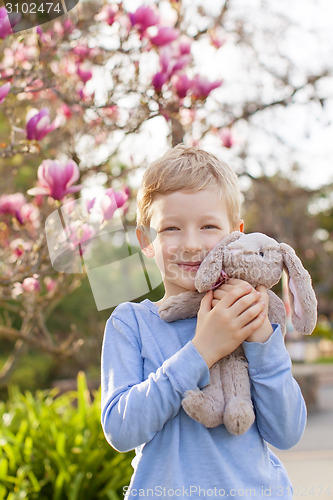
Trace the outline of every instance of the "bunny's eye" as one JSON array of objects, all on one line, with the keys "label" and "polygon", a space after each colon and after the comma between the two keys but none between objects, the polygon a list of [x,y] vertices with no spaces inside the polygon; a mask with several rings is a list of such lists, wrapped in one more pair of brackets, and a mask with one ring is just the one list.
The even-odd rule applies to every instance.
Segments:
[{"label": "bunny's eye", "polygon": [[261,257],[264,257],[264,252],[260,251],[259,254]]}]

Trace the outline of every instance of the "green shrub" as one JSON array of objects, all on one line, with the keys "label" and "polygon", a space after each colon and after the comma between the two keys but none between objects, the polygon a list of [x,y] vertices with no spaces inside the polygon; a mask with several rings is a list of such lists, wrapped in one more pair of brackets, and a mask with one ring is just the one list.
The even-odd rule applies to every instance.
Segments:
[{"label": "green shrub", "polygon": [[330,340],[333,340],[333,330],[329,322],[327,321],[318,321],[318,322],[312,334],[312,337],[316,337],[323,338]]},{"label": "green shrub", "polygon": [[122,486],[128,485],[132,470],[130,464],[133,454],[118,453],[109,446],[104,437],[100,421],[100,396],[99,391],[92,400],[87,386],[85,375],[81,372],[78,376],[78,390],[58,396],[56,390],[21,393],[18,388],[11,388],[9,400],[0,404],[0,500],[36,499],[41,500],[93,500],[104,499],[117,500],[122,498]]}]

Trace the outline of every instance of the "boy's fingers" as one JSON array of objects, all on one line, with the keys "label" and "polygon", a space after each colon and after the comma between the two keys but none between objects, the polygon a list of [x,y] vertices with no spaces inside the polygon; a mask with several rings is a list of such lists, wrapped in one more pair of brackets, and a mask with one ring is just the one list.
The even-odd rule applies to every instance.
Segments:
[{"label": "boy's fingers", "polygon": [[266,287],[262,285],[258,285],[255,290],[261,294],[261,300],[265,302],[266,306],[267,305],[269,301],[269,297],[267,292],[267,288]]},{"label": "boy's fingers", "polygon": [[229,278],[226,283],[227,284],[234,285],[232,286],[239,285],[243,285],[248,282],[245,282],[247,281],[237,278]]},{"label": "boy's fingers", "polygon": [[203,311],[207,312],[211,310],[212,306],[212,302],[213,294],[212,290],[208,290],[202,299],[201,302],[200,306],[199,311]]},{"label": "boy's fingers", "polygon": [[241,280],[237,278],[231,278],[225,283],[221,285],[221,286],[214,290],[214,297],[220,299],[227,291],[228,293],[232,290],[239,287],[249,286],[253,288],[249,283],[243,280]]},{"label": "boy's fingers", "polygon": [[234,287],[227,293],[224,296],[225,307],[229,307],[236,302],[242,297],[246,295],[250,294],[253,289],[252,286],[246,283],[245,285]]},{"label": "boy's fingers", "polygon": [[235,285],[229,284],[230,283],[225,283],[218,288],[214,290],[214,298],[219,299],[221,299],[225,294],[230,292],[230,291],[235,289]]},{"label": "boy's fingers", "polygon": [[231,306],[235,315],[239,316],[240,315],[246,311],[251,309],[250,314],[254,313],[252,310],[254,306],[254,305],[261,304],[260,306],[261,310],[265,305],[264,303],[261,299],[259,303],[260,295],[260,294],[254,290],[251,291],[251,292],[241,297]]}]

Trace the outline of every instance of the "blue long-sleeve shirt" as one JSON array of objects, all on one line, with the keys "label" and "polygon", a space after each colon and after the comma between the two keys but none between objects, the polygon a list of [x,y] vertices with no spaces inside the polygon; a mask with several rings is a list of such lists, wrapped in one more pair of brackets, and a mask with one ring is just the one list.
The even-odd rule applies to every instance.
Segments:
[{"label": "blue long-sleeve shirt", "polygon": [[252,396],[257,420],[245,434],[238,436],[231,435],[222,424],[210,430],[189,417],[182,408],[181,402],[186,390],[201,388],[209,383],[209,368],[191,341],[196,329],[196,317],[167,323],[160,319],[157,306],[147,299],[140,303],[123,303],[115,309],[106,324],[102,353],[102,425],[107,440],[116,450],[127,451],[135,448],[136,454],[133,464],[134,472],[130,484],[126,489],[128,498],[145,497],[168,498],[173,495],[182,498],[222,497],[233,496],[278,499],[292,499],[292,487],[284,466],[268,447],[267,442],[280,449],[290,448],[298,442],[304,431],[306,420],[306,408],[299,386],[292,376],[290,358],[285,346],[279,325],[273,325],[274,331],[266,343],[242,343],[248,361]]}]

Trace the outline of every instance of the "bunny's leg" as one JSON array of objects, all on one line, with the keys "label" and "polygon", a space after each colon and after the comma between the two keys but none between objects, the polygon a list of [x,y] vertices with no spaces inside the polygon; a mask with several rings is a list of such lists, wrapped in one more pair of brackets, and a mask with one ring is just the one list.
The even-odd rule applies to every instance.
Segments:
[{"label": "bunny's leg", "polygon": [[221,360],[219,361],[210,368],[210,384],[201,390],[191,390],[186,392],[182,404],[185,411],[190,417],[209,428],[216,427],[221,424],[223,420],[224,402],[223,393],[221,384],[220,367]]},{"label": "bunny's leg", "polygon": [[222,359],[221,368],[221,376],[225,402],[224,421],[223,423],[231,434],[238,435],[245,433],[253,423],[255,418],[251,397],[247,360],[241,347],[228,356]]}]

